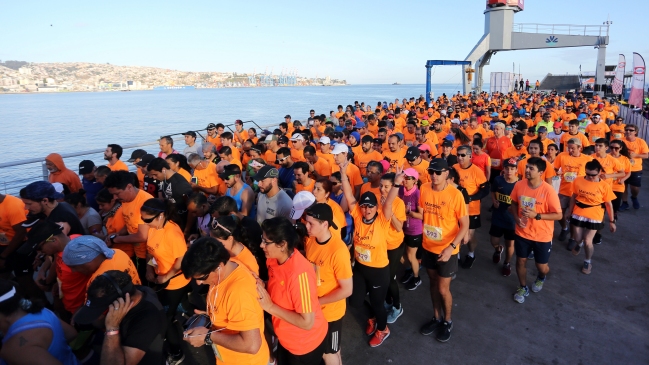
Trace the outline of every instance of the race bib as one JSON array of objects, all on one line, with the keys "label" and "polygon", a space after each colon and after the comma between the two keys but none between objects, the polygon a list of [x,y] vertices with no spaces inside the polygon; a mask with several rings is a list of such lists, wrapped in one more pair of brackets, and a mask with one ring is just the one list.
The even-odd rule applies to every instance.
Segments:
[{"label": "race bib", "polygon": [[491,166],[494,167],[498,167],[500,164],[500,159],[492,159],[491,162]]},{"label": "race bib", "polygon": [[614,139],[622,139],[622,134],[620,133],[614,133],[613,135]]},{"label": "race bib", "polygon": [[532,197],[522,196],[521,197],[520,202],[521,208],[526,208],[531,210],[535,210],[535,205],[536,199]]},{"label": "race bib", "polygon": [[355,246],[356,255],[356,259],[361,262],[371,262],[371,251],[363,248],[359,246]]},{"label": "race bib", "polygon": [[577,173],[575,172],[567,172],[563,174],[564,178],[564,181],[566,182],[573,183],[577,176]]},{"label": "race bib", "polygon": [[591,137],[591,142],[594,144],[596,140],[600,138],[599,136],[594,135],[592,136]]},{"label": "race bib", "polygon": [[423,230],[426,237],[431,240],[436,241],[441,241],[442,239],[442,228],[424,224],[423,226]]}]

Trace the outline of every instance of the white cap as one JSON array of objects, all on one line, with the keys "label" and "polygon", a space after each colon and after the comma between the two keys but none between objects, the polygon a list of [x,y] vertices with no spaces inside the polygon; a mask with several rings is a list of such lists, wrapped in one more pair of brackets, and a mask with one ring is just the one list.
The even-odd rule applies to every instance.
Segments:
[{"label": "white cap", "polygon": [[290,218],[294,220],[300,219],[305,210],[315,203],[315,197],[311,192],[307,191],[300,191],[294,196],[293,201],[293,206],[290,214]]},{"label": "white cap", "polygon": [[459,119],[455,118],[451,120],[451,124],[461,124],[461,121]]},{"label": "white cap", "polygon": [[326,144],[330,144],[330,142],[331,142],[329,137],[324,136],[319,139],[319,143]]},{"label": "white cap", "polygon": [[64,185],[58,182],[54,182],[56,183],[52,183],[52,185],[57,193],[59,193],[63,194],[64,190]]},{"label": "white cap", "polygon": [[293,135],[290,140],[293,141],[304,141],[304,138],[301,133],[296,133],[298,134]]},{"label": "white cap", "polygon": [[346,145],[342,143],[337,143],[339,144],[336,144],[331,153],[332,155],[336,155],[345,152],[343,153],[348,153],[349,151],[347,145]]}]

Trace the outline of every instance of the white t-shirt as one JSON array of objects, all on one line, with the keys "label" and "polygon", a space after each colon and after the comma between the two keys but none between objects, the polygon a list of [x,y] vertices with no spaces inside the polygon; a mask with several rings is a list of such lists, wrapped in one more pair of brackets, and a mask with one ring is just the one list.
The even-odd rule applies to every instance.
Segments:
[{"label": "white t-shirt", "polygon": [[261,225],[264,220],[271,218],[283,216],[290,219],[290,215],[293,204],[292,200],[285,191],[281,190],[272,198],[268,198],[266,194],[259,194],[258,198],[257,215],[256,220]]}]

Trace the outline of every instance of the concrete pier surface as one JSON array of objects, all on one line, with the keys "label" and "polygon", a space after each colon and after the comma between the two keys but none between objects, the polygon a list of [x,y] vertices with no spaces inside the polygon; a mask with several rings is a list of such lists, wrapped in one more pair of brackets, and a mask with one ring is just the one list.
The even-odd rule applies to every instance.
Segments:
[{"label": "concrete pier surface", "polygon": [[[418,328],[433,317],[428,276],[422,271],[422,285],[413,291],[407,291],[400,283],[400,292],[404,313],[390,328],[391,334],[380,347],[371,348],[364,333],[366,315],[348,307],[341,341],[343,364],[617,364],[649,364],[649,291],[646,286],[649,275],[649,177],[645,174],[639,198],[641,205],[639,210],[632,209],[619,213],[618,232],[611,234],[607,223],[603,231],[603,245],[595,245],[591,275],[580,273],[584,258],[583,250],[577,258],[566,248],[567,242],[558,242],[559,224],[555,224],[555,238],[549,263],[550,271],[542,291],[530,294],[522,305],[514,301],[513,294],[519,284],[514,265],[511,277],[503,277],[500,272],[501,266],[492,263],[493,248],[489,242],[490,213],[486,212],[490,204],[490,197],[482,201],[482,227],[477,230],[478,244],[475,263],[471,269],[460,269],[451,286],[453,297],[453,327],[451,339],[445,343],[437,342],[433,336],[422,336]],[[214,363],[203,355],[200,350],[189,349],[185,363]],[[529,260],[527,282],[530,287],[536,276],[534,262]],[[462,258],[466,252],[463,246]]]}]

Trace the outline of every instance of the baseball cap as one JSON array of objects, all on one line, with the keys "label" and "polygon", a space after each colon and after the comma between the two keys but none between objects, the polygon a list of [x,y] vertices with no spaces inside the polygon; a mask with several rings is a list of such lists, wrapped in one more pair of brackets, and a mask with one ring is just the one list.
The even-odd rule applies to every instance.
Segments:
[{"label": "baseball cap", "polygon": [[147,165],[156,157],[151,154],[146,154],[141,157],[140,161],[137,162],[136,165],[142,167],[147,167]]},{"label": "baseball cap", "polygon": [[81,175],[88,174],[94,171],[92,170],[95,166],[94,162],[90,160],[84,160],[79,163],[79,174]]},{"label": "baseball cap", "polygon": [[500,115],[496,112],[493,112],[491,115],[491,117],[497,117]]},{"label": "baseball cap", "polygon": [[562,123],[560,122],[556,122],[553,124],[553,128],[560,128],[562,127]]},{"label": "baseball cap", "polygon": [[284,116],[285,120],[287,118],[291,118],[291,116],[287,114],[287,115]]},{"label": "baseball cap", "polygon": [[290,140],[293,141],[303,141],[305,140],[301,133],[296,133],[298,134],[293,135]]},{"label": "baseball cap", "polygon": [[235,119],[235,124],[238,124],[243,125],[243,121],[239,119],[237,119],[236,121]]},{"label": "baseball cap", "polygon": [[453,142],[454,140],[455,142],[455,137],[453,135],[449,134],[443,138],[445,139],[445,140]]},{"label": "baseball cap", "polygon": [[276,135],[272,134],[271,135],[267,135],[263,141],[259,141],[261,142],[259,143],[268,144],[273,141],[278,141],[278,137]]},{"label": "baseball cap", "polygon": [[311,192],[307,191],[300,191],[294,196],[293,201],[293,205],[290,214],[290,218],[294,220],[300,219],[305,210],[311,206],[315,201],[315,197]]},{"label": "baseball cap", "polygon": [[226,165],[223,172],[218,174],[219,177],[223,180],[227,180],[233,175],[241,175],[241,169],[238,165],[234,164],[229,164],[231,165]]},{"label": "baseball cap", "polygon": [[427,120],[422,120],[420,124],[422,126],[429,126],[429,121]]},{"label": "baseball cap", "polygon": [[342,153],[348,153],[349,151],[348,146],[342,143],[339,143],[335,145],[331,153],[332,155],[336,155]]},{"label": "baseball cap", "polygon": [[266,165],[263,167],[253,176],[252,177],[255,181],[259,181],[263,180],[267,178],[277,178],[279,174],[277,169],[270,165]]},{"label": "baseball cap", "polygon": [[63,229],[62,227],[55,223],[42,219],[31,228],[27,234],[27,241],[16,250],[17,253],[28,256],[34,252],[39,244],[49,239],[53,236],[62,233]]},{"label": "baseball cap", "polygon": [[45,181],[37,181],[27,185],[26,187],[20,190],[20,197],[23,198],[36,201],[39,201],[46,198],[54,199],[58,199],[63,198],[63,195],[57,192],[53,185],[49,182]]},{"label": "baseball cap", "polygon": [[320,144],[330,144],[331,142],[330,138],[325,136],[324,136],[320,138],[319,141]]},{"label": "baseball cap", "polygon": [[357,122],[355,127],[358,128],[365,128],[366,126],[364,122]]},{"label": "baseball cap", "polygon": [[353,124],[351,120],[347,120],[346,122],[345,120],[345,125],[352,125]]},{"label": "baseball cap", "polygon": [[404,139],[404,135],[402,133],[398,132],[393,134],[399,138],[399,141],[403,141]]},{"label": "baseball cap", "polygon": [[387,172],[390,168],[391,167],[389,162],[385,160],[380,160],[382,161],[379,161],[383,167],[384,172]]},{"label": "baseball cap", "polygon": [[329,226],[334,229],[338,229],[337,225],[333,222],[333,210],[328,204],[324,203],[316,203],[308,208],[306,211],[306,215],[314,218],[319,220],[328,222]]},{"label": "baseball cap", "polygon": [[284,136],[280,136],[277,140],[278,144],[288,144],[289,140],[288,137]]},{"label": "baseball cap", "polygon": [[582,113],[576,118],[580,121],[587,118],[587,115],[584,113]]},{"label": "baseball cap", "polygon": [[[302,125],[302,124],[299,120],[295,120],[293,123],[293,126],[296,127],[301,127]],[[290,116],[289,117],[290,119]]]},{"label": "baseball cap", "polygon": [[408,176],[409,177],[414,177],[417,181],[419,178],[419,173],[413,168],[408,168],[403,171],[404,175]]},{"label": "baseball cap", "polygon": [[196,134],[194,131],[188,131],[184,133],[181,134],[185,136],[186,135],[192,136],[192,137],[196,138],[197,135]]},{"label": "baseball cap", "polygon": [[358,202],[359,206],[368,205],[372,206],[373,207],[378,205],[378,202],[376,196],[373,192],[369,191],[363,193],[360,198],[360,201]]},{"label": "baseball cap", "polygon": [[439,171],[448,170],[449,166],[446,160],[441,158],[436,158],[432,160],[431,161],[429,165],[428,170],[429,171]]},{"label": "baseball cap", "polygon": [[516,158],[510,158],[506,160],[505,160],[503,164],[504,167],[517,167],[518,165],[518,159]]},{"label": "baseball cap", "polygon": [[453,147],[453,142],[447,139],[444,139],[442,143],[442,147]]},{"label": "baseball cap", "polygon": [[356,140],[360,142],[361,140],[360,134],[357,132],[355,131],[350,133],[350,136],[353,136]]},{"label": "baseball cap", "polygon": [[106,243],[97,237],[90,235],[84,235],[71,240],[64,249],[62,258],[65,264],[69,266],[75,266],[84,264],[91,261],[101,254],[102,254],[108,259],[112,258],[115,251],[107,247]]},{"label": "baseball cap", "polygon": [[547,131],[547,127],[543,126],[539,126],[541,127],[538,127],[537,132],[540,133],[546,133]]},{"label": "baseball cap", "polygon": [[215,127],[217,126],[213,123],[209,123],[206,128],[207,129],[217,128]]},{"label": "baseball cap", "polygon": [[147,154],[147,153],[145,150],[141,149],[136,149],[131,153],[131,157],[126,161],[129,162],[133,163],[136,159],[143,158],[141,157]]},{"label": "baseball cap", "polygon": [[86,302],[79,309],[74,316],[74,322],[81,324],[90,324],[103,314],[114,301],[132,291],[133,287],[133,283],[131,282],[122,287],[109,275],[111,274],[107,272],[96,277],[92,282],[104,281],[111,286],[115,287],[116,291],[110,295],[97,296],[98,293],[103,293],[103,291],[98,291],[94,293],[88,293]]},{"label": "baseball cap", "polygon": [[419,151],[429,151],[430,153],[431,149],[430,146],[427,144],[419,144],[417,147]]},{"label": "baseball cap", "polygon": [[571,138],[568,140],[568,144],[574,144],[580,146],[582,146],[582,143],[580,139],[578,138]]},{"label": "baseball cap", "polygon": [[420,157],[420,152],[417,146],[412,146],[407,149],[405,156],[405,158],[409,161],[413,161],[419,157]]}]

